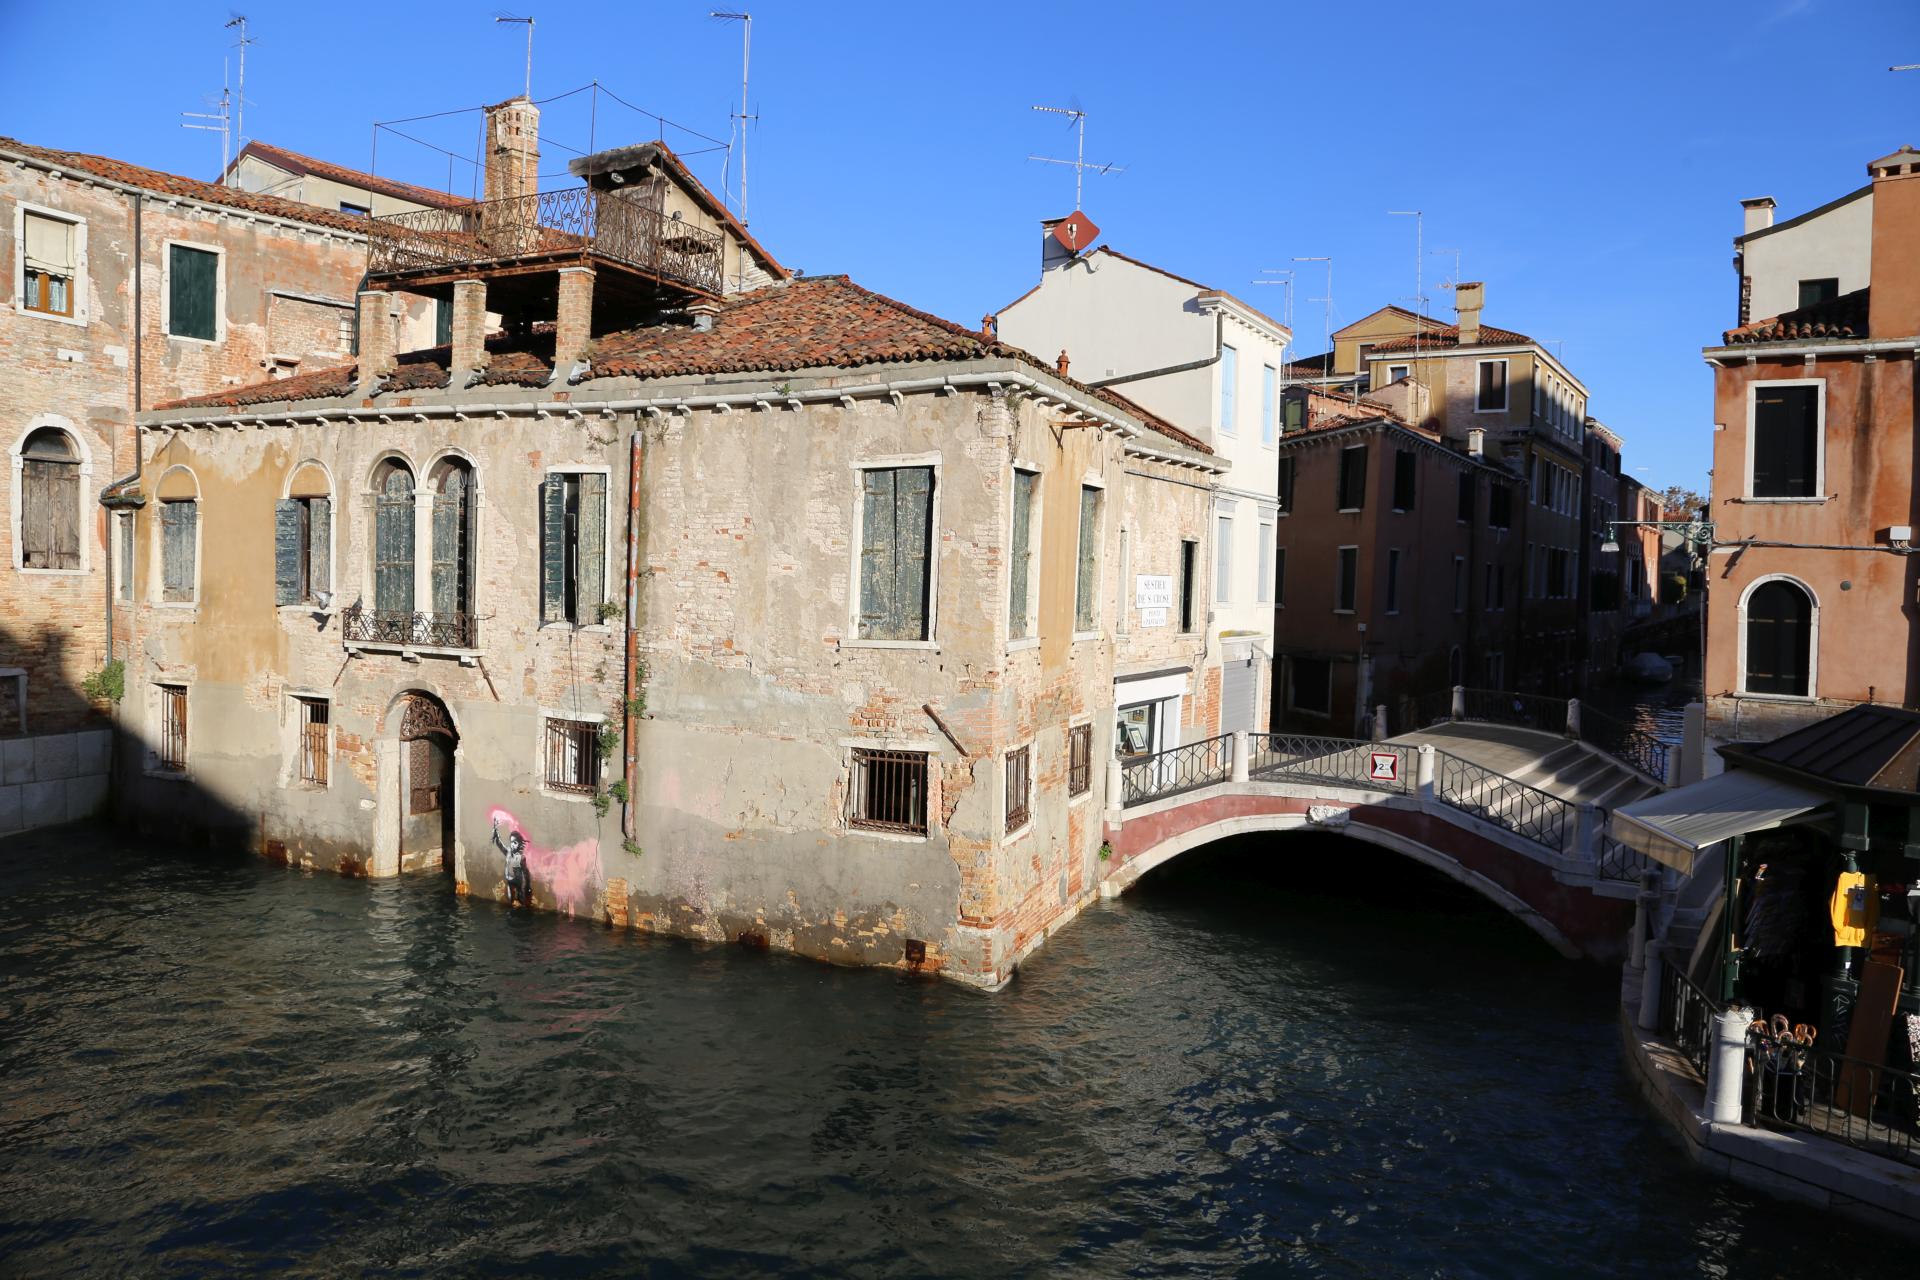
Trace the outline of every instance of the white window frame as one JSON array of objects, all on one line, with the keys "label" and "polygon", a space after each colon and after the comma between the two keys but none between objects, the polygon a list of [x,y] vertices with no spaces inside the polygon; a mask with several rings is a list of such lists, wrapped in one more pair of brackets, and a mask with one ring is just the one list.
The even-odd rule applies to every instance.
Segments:
[{"label": "white window frame", "polygon": [[[29,576],[80,577],[92,572],[93,527],[88,515],[94,492],[92,455],[85,435],[63,416],[51,413],[42,413],[32,417],[16,437],[10,451],[10,532],[12,543],[12,566],[16,572]],[[76,511],[80,563],[77,569],[31,568],[24,566],[24,548],[22,535],[24,456],[25,442],[35,432],[50,426],[65,434],[75,447],[78,467],[78,493]]]},{"label": "white window frame", "polygon": [[[848,598],[845,633],[839,644],[845,648],[939,651],[938,613],[941,534],[941,506],[944,495],[942,455],[938,451],[907,455],[874,456],[852,460],[846,465],[853,480],[849,497],[851,535],[848,556]],[[933,472],[933,494],[929,519],[927,637],[921,640],[868,639],[859,637],[860,601],[860,560],[864,534],[864,484],[860,472],[908,467],[930,467]],[[862,741],[853,745],[876,750],[924,750],[917,746],[888,747]],[[863,836],[879,834],[862,828],[849,828]],[[907,837],[918,843],[922,837]],[[613,558],[608,556],[609,570]]]},{"label": "white window frame", "polygon": [[1232,603],[1231,582],[1233,559],[1234,517],[1232,513],[1215,510],[1214,517],[1215,562],[1214,567],[1214,600],[1216,605],[1226,606]]},{"label": "white window frame", "polygon": [[[24,201],[16,201],[13,225],[13,274],[10,283],[14,308],[17,313],[40,320],[84,327],[90,322],[87,220],[63,210]],[[67,316],[26,308],[25,303],[25,257],[24,218],[30,213],[69,224],[74,228],[74,315]]]},{"label": "white window frame", "polygon": [[[1039,542],[1044,523],[1041,517],[1043,501],[1042,471],[1038,465],[1021,458],[1015,458],[1010,464],[1008,473],[1009,525],[1007,567],[1002,597],[1010,599],[1012,583],[1013,511],[1012,497],[1015,472],[1025,472],[1033,477],[1032,496],[1028,514],[1028,572],[1027,595],[1024,611],[1026,636],[1019,638],[1008,637],[1007,650],[1011,652],[1038,647],[1040,640],[1038,632],[1038,582],[1041,559]],[[938,500],[938,479],[936,475],[936,504]]]},{"label": "white window frame", "polygon": [[[1360,561],[1358,544],[1341,544],[1336,547],[1336,570],[1333,584],[1335,592],[1333,613],[1351,615],[1357,612],[1360,581]],[[1354,597],[1352,607],[1341,607],[1341,563],[1342,553],[1351,550],[1354,554],[1355,571],[1354,576]]]},{"label": "white window frame", "polygon": [[[1827,501],[1825,474],[1826,448],[1827,378],[1799,378],[1795,379],[1758,379],[1748,384],[1746,398],[1746,428],[1743,495],[1745,502],[1764,504],[1819,504]],[[1814,494],[1802,497],[1761,497],[1754,494],[1754,456],[1758,389],[1762,386],[1815,386],[1819,388],[1816,398],[1816,446]],[[1741,679],[1744,685],[1744,663]]]},{"label": "white window frame", "polygon": [[[226,250],[222,246],[176,238],[169,238],[163,241],[161,260],[161,285],[160,290],[161,334],[170,342],[181,342],[204,346],[215,346],[224,342],[227,336],[226,306],[227,292]],[[174,334],[171,330],[171,249],[175,246],[214,254],[216,259],[214,314],[215,320],[215,337],[208,339]]]},{"label": "white window frame", "polygon": [[[1743,589],[1737,607],[1737,687],[1739,696],[1758,700],[1805,704],[1818,702],[1819,631],[1822,606],[1817,594],[1807,582],[1791,574],[1775,573],[1757,577]],[[1775,581],[1788,582],[1805,592],[1811,604],[1808,667],[1808,692],[1804,695],[1752,692],[1748,688],[1747,632],[1749,600],[1759,587]]]},{"label": "white window frame", "polygon": [[1387,382],[1391,383],[1410,375],[1411,369],[1410,364],[1388,364],[1387,369]]},{"label": "white window frame", "polygon": [[[1037,757],[1035,739],[1030,738],[1022,742],[1011,743],[998,753],[1000,782],[1000,797],[999,824],[1002,848],[1029,835],[1035,829],[1035,772]],[[1027,752],[1026,795],[1026,821],[1018,828],[1010,831],[1006,829],[1006,820],[1010,806],[1011,796],[1007,788],[1007,762],[1011,755],[1024,748]]]},{"label": "white window frame", "polygon": [[[417,582],[423,567],[426,579],[416,587],[416,600],[431,601],[431,501],[434,467],[449,457],[464,461],[470,470],[475,517],[474,544],[471,551],[476,569],[483,564],[482,551],[485,539],[482,498],[484,492],[479,461],[460,449],[444,449],[430,458],[425,469],[416,472],[416,496],[425,495],[426,509],[416,513],[415,561]],[[616,495],[612,468],[606,465],[584,464],[556,464],[544,468],[541,477],[599,475],[606,477],[606,503],[601,601],[619,603],[622,613],[607,621],[568,622],[563,620],[539,623],[536,629],[562,628],[586,632],[610,633],[624,626],[625,596],[614,594],[616,579],[615,531],[616,525]],[[536,562],[534,614],[538,618],[542,609],[538,566]],[[537,546],[545,511],[535,510],[535,542]],[[536,509],[540,502],[536,488]]]},{"label": "white window frame", "polygon": [[[941,756],[938,743],[928,739],[896,737],[876,738],[847,737],[837,743],[842,752],[844,802],[840,805],[839,828],[844,836],[909,844],[926,844],[945,833],[941,817],[943,804]],[[855,768],[853,754],[855,750],[917,753],[926,756],[926,831],[922,834],[881,830],[854,825],[857,797],[854,790]],[[912,644],[917,642],[893,642],[897,644]]]},{"label": "white window frame", "polygon": [[1238,349],[1231,344],[1221,343],[1219,395],[1216,411],[1220,434],[1228,436],[1237,436],[1238,397]]},{"label": "white window frame", "polygon": [[[336,724],[334,717],[339,705],[330,692],[303,687],[284,690],[283,710],[290,732],[284,735],[281,786],[286,789],[307,792],[323,792],[332,790],[337,771],[331,758]],[[319,703],[328,707],[328,751],[327,782],[315,783],[301,778],[301,765],[304,746],[304,706],[308,703]]]},{"label": "white window frame", "polygon": [[[151,607],[175,610],[198,610],[202,597],[202,577],[204,570],[204,540],[206,528],[205,496],[196,471],[186,463],[176,463],[166,468],[155,482],[155,497],[150,506],[150,552],[147,602]],[[167,477],[177,471],[187,474],[193,482],[196,511],[192,598],[184,601],[165,600],[165,534],[158,510],[169,502],[185,500],[160,498],[158,494]]]},{"label": "white window frame", "polygon": [[[562,709],[542,704],[538,709],[539,731],[535,735],[531,777],[537,779],[540,797],[550,801],[593,804],[597,795],[557,789],[548,785],[546,753],[550,721],[585,723],[595,725],[596,740],[593,750],[598,751],[597,737],[600,726],[608,722],[608,715],[598,711]],[[603,792],[610,779],[619,780],[624,776],[619,769],[610,768],[620,756],[617,751],[614,757],[600,760],[597,772],[600,779],[599,791]]]},{"label": "white window frame", "polygon": [[[1504,357],[1477,360],[1475,366],[1475,413],[1507,413],[1511,402],[1511,372],[1509,359]],[[1479,368],[1497,363],[1503,367],[1502,390],[1502,403],[1494,407],[1483,406],[1480,401],[1481,377]]]}]

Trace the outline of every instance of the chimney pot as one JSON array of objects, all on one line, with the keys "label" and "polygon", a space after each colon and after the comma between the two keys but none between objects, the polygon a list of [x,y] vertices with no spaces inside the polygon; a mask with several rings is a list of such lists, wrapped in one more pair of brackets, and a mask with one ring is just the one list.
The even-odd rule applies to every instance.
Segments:
[{"label": "chimney pot", "polygon": [[712,331],[715,327],[719,311],[718,305],[709,301],[699,301],[689,305],[687,310],[692,319],[694,331],[705,333]]},{"label": "chimney pot", "polygon": [[1741,201],[1743,212],[1743,235],[1773,226],[1776,203],[1772,197],[1758,197]]},{"label": "chimney pot", "polygon": [[982,341],[988,343],[994,342],[996,336],[995,328],[996,324],[996,318],[993,314],[989,313],[982,316],[980,335]]},{"label": "chimney pot", "polygon": [[1069,357],[1067,352],[1063,347],[1057,358],[1056,369],[1058,376],[1064,378],[1068,376],[1069,364]]}]

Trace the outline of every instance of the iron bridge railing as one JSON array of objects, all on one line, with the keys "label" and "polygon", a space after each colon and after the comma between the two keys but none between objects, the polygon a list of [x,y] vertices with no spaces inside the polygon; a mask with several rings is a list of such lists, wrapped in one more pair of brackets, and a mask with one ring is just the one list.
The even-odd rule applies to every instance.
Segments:
[{"label": "iron bridge railing", "polygon": [[435,614],[372,610],[356,603],[342,611],[343,644],[383,644],[464,649],[477,649],[477,617],[468,613]]},{"label": "iron bridge railing", "polygon": [[[1275,733],[1249,735],[1249,778],[1272,782],[1316,782],[1406,794],[1415,790],[1418,749],[1393,744],[1360,742],[1355,740]],[[1392,768],[1385,767],[1385,757],[1393,757]]]},{"label": "iron bridge railing", "polygon": [[1668,776],[1669,755],[1676,747],[1645,728],[1599,712],[1583,701],[1579,715],[1579,736],[1581,740],[1626,763],[1651,778],[1664,782]]},{"label": "iron bridge railing", "polygon": [[1498,826],[1553,851],[1565,851],[1576,808],[1565,800],[1447,752],[1435,752],[1435,796],[1450,807]]},{"label": "iron bridge railing", "polygon": [[643,192],[604,192],[585,186],[452,207],[416,210],[369,219],[369,276],[419,274],[527,258],[578,259],[596,256],[710,293],[722,292],[724,237],[718,232],[694,226],[651,205]]},{"label": "iron bridge railing", "polygon": [[1232,774],[1232,734],[1217,737],[1122,761],[1122,804],[1129,806],[1182,793],[1229,780]]}]

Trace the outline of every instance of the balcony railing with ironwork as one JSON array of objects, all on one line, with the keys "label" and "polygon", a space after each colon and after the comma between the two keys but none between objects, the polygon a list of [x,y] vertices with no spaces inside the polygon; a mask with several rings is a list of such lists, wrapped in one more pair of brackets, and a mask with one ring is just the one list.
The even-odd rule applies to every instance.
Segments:
[{"label": "balcony railing with ironwork", "polygon": [[347,645],[376,645],[470,650],[477,649],[477,617],[467,613],[437,614],[372,610],[355,603],[342,611],[343,642]]},{"label": "balcony railing with ironwork", "polygon": [[723,236],[718,232],[699,228],[650,205],[641,192],[605,192],[585,186],[441,209],[424,209],[370,219],[368,276],[418,275],[544,258],[559,262],[599,258],[712,294],[721,292]]}]

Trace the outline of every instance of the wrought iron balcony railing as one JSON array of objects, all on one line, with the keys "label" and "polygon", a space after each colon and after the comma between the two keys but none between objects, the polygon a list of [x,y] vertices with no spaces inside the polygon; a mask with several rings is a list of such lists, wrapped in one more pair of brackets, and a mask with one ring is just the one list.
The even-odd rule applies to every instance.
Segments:
[{"label": "wrought iron balcony railing", "polygon": [[436,614],[372,610],[356,603],[342,611],[343,643],[347,645],[377,645],[471,650],[478,648],[477,618],[469,613]]},{"label": "wrought iron balcony railing", "polygon": [[715,295],[722,290],[723,235],[687,223],[652,206],[641,192],[605,192],[585,186],[441,209],[422,209],[369,220],[369,277],[415,275],[545,259],[560,263],[598,258]]}]

